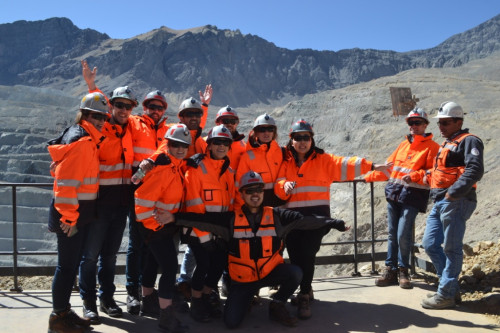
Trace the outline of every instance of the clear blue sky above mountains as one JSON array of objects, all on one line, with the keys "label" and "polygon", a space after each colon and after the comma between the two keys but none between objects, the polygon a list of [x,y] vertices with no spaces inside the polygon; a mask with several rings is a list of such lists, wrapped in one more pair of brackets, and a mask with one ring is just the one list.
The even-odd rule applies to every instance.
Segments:
[{"label": "clear blue sky above mountains", "polygon": [[211,24],[221,29],[239,30],[244,34],[257,35],[281,47],[292,49],[306,48],[335,51],[353,48],[391,50],[402,52],[433,47],[450,37],[479,25],[500,13],[500,0],[418,0],[414,1],[378,0],[263,0],[243,1],[233,0],[133,1],[129,0],[115,1],[86,1],[50,0],[42,1],[1,1],[0,23],[11,23],[18,20],[36,21],[54,17],[67,17],[79,28],[90,28],[107,34],[112,38],[129,38],[163,26],[180,30]]}]

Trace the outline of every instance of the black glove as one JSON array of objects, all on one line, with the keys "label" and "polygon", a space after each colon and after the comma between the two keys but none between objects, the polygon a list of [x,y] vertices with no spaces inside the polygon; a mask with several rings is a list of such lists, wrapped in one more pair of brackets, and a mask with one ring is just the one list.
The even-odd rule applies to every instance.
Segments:
[{"label": "black glove", "polygon": [[327,219],[327,224],[330,228],[331,229],[333,228],[338,230],[339,231],[344,231],[346,230],[345,223],[343,220],[337,219],[329,219],[328,221]]}]

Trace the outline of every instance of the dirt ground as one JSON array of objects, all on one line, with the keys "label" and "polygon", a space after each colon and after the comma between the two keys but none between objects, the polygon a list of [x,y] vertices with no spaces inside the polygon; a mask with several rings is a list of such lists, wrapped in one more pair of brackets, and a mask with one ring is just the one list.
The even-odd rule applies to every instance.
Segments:
[{"label": "dirt ground", "polygon": [[[466,305],[472,311],[476,313],[483,313],[491,317],[500,325],[500,240],[497,244],[491,241],[483,241],[478,243],[473,247],[464,244],[464,262],[460,279],[462,300],[462,304]],[[51,290],[52,276],[48,277],[44,276],[26,277],[23,276],[19,278],[19,285],[26,290]],[[9,290],[14,287],[13,278],[10,276],[2,276],[0,279],[0,290]],[[429,284],[437,284],[437,277],[429,272],[418,271],[419,278],[423,278]]]}]

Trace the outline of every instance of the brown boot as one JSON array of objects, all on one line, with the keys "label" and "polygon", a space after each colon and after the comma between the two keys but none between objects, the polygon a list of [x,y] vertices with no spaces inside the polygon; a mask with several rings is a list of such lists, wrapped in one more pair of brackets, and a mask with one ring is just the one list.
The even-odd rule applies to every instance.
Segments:
[{"label": "brown boot", "polygon": [[412,285],[410,281],[410,277],[408,272],[408,268],[406,268],[400,267],[398,272],[399,274],[399,286],[404,289],[411,289],[412,287]]},{"label": "brown boot", "polygon": [[182,324],[176,315],[173,306],[169,306],[166,308],[160,310],[159,324],[158,324],[161,329],[166,331],[170,333],[183,333],[187,331],[188,327]]},{"label": "brown boot", "polygon": [[71,310],[67,310],[59,313],[52,312],[49,318],[48,333],[82,333],[86,330],[84,328],[75,324],[69,314]]},{"label": "brown boot", "polygon": [[377,278],[375,281],[375,285],[383,287],[384,286],[395,285],[399,284],[398,283],[397,273],[398,271],[389,266],[386,266],[383,272],[381,277]]},{"label": "brown boot", "polygon": [[298,311],[297,311],[299,320],[300,319],[309,319],[311,316],[310,302],[310,298],[309,294],[305,294],[299,293],[297,297],[298,305]]},{"label": "brown boot", "polygon": [[280,301],[272,300],[269,305],[269,313],[270,319],[278,322],[286,326],[292,327],[297,325],[298,321],[296,317],[291,316],[286,307],[285,303]]}]

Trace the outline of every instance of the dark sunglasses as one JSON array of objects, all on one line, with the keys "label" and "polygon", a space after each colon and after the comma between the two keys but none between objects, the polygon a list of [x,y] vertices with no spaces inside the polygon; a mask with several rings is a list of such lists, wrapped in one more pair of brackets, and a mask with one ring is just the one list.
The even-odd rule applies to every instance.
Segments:
[{"label": "dark sunglasses", "polygon": [[411,126],[415,126],[413,125],[419,126],[425,123],[422,121],[408,121],[408,125]]},{"label": "dark sunglasses", "polygon": [[194,118],[192,117],[200,118],[202,117],[202,113],[200,112],[192,111],[188,111],[184,113],[183,117]]},{"label": "dark sunglasses", "polygon": [[228,147],[230,146],[232,142],[228,140],[220,139],[214,139],[210,142],[214,145],[224,145],[224,146]]},{"label": "dark sunglasses", "polygon": [[131,104],[129,104],[121,102],[117,102],[113,103],[113,106],[118,109],[122,109],[131,110],[134,106]]},{"label": "dark sunglasses", "polygon": [[265,190],[261,187],[256,187],[252,188],[245,189],[242,191],[246,193],[245,194],[249,195],[257,193],[261,193]]},{"label": "dark sunglasses", "polygon": [[158,111],[164,111],[165,109],[162,105],[150,104],[146,107],[149,109],[155,111],[155,110]]},{"label": "dark sunglasses", "polygon": [[449,121],[438,121],[437,124],[438,126],[442,126],[444,127],[448,126],[454,121],[450,120],[447,120]]},{"label": "dark sunglasses", "polygon": [[168,147],[177,148],[185,148],[185,149],[189,148],[189,145],[184,143],[173,141],[169,141],[168,143]]},{"label": "dark sunglasses", "polygon": [[307,142],[311,141],[311,136],[306,135],[300,136],[302,135],[297,135],[292,137],[293,140],[298,142],[303,141]]},{"label": "dark sunglasses", "polygon": [[267,126],[265,127],[259,126],[254,129],[255,132],[259,133],[270,132],[274,132],[275,130],[275,128],[271,126]]},{"label": "dark sunglasses", "polygon": [[106,114],[94,113],[90,113],[89,116],[90,117],[96,120],[101,121],[105,121],[109,118],[108,117]]},{"label": "dark sunglasses", "polygon": [[228,125],[226,124],[231,124],[233,125],[238,123],[238,120],[233,118],[224,118],[220,121],[222,121],[222,123]]}]

